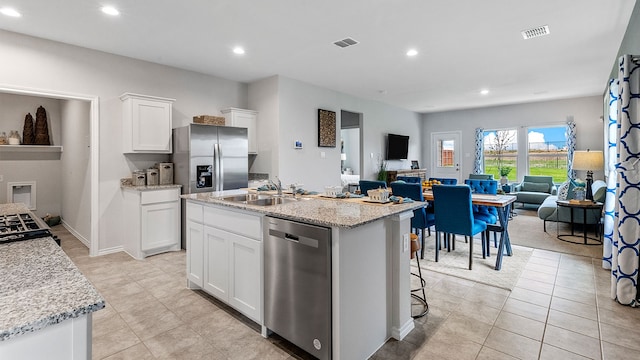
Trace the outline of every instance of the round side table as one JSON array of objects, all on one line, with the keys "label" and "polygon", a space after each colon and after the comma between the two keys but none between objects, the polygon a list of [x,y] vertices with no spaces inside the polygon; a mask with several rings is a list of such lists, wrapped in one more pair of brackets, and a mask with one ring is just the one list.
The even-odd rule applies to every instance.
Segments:
[{"label": "round side table", "polygon": [[[580,235],[575,235],[574,228],[576,224],[581,224],[583,227],[583,232],[582,236],[584,245],[598,245],[602,244],[600,226],[599,222],[594,224],[598,237],[594,237],[588,236],[587,228],[590,224],[587,224],[587,214],[588,210],[596,210],[602,213],[603,203],[599,202],[572,202],[568,200],[558,200],[556,203],[558,208],[557,212],[558,214],[561,207],[565,207],[570,209],[570,218],[571,234],[559,234],[559,221],[556,222],[557,238],[560,240],[580,244],[580,242],[572,241],[571,237],[575,238]],[[577,223],[574,217],[574,209],[583,209],[583,216],[582,223]],[[599,215],[597,219],[601,219]],[[587,241],[592,239],[592,242]]]}]

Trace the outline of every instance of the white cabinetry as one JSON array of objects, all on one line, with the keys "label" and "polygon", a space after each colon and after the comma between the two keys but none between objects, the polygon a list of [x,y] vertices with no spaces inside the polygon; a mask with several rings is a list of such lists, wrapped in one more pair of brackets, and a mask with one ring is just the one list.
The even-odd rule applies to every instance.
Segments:
[{"label": "white cabinetry", "polygon": [[200,288],[228,304],[258,323],[262,322],[262,217],[240,211],[228,210],[213,206],[202,205],[187,201],[187,217],[188,221],[187,238],[187,275],[190,288]]},{"label": "white cabinetry", "polygon": [[163,252],[180,250],[180,189],[176,187],[168,189],[146,190],[125,189],[123,192],[125,209],[124,214],[124,250],[136,259],[141,259],[147,256]]},{"label": "white cabinetry", "polygon": [[123,144],[123,153],[172,153],[172,103],[176,100],[172,99],[128,93],[124,93],[120,98],[123,102],[123,134],[122,138]]},{"label": "white cabinetry", "polygon": [[257,115],[257,111],[235,108],[230,108],[220,111],[224,116],[226,121],[226,125],[230,126],[248,128],[248,152],[253,154],[257,153],[256,137]]}]

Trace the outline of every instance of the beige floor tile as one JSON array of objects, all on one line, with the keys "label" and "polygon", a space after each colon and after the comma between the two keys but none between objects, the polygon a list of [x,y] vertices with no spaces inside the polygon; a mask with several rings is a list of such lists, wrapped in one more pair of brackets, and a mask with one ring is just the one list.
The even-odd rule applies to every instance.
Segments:
[{"label": "beige floor tile", "polygon": [[467,293],[471,291],[473,284],[470,285],[466,284],[462,284],[454,280],[450,279],[444,279],[432,288],[430,290],[436,291],[441,293],[445,293],[458,298],[464,298]]},{"label": "beige floor tile", "polygon": [[512,356],[495,350],[488,347],[484,346],[481,350],[476,359],[477,360],[515,360],[518,359]]},{"label": "beige floor tile", "polygon": [[553,295],[554,284],[523,278],[521,277],[516,284],[517,287],[530,290],[549,295]]},{"label": "beige floor tile", "polygon": [[572,289],[586,291],[591,293],[595,293],[595,281],[593,278],[587,279],[580,279],[572,277],[566,277],[556,276],[556,285]]},{"label": "beige floor tile", "polygon": [[551,295],[545,294],[530,290],[518,287],[515,287],[510,295],[509,299],[515,299],[519,300],[540,306],[548,307],[550,303],[551,299]]},{"label": "beige floor tile", "polygon": [[566,350],[555,347],[548,344],[543,344],[541,354],[539,360],[588,360],[589,358],[570,352]]},{"label": "beige floor tile", "polygon": [[195,318],[205,316],[219,309],[219,308],[202,296],[191,290],[185,288],[180,291],[162,298],[159,301],[164,304],[167,308],[179,317],[183,321],[187,322]]},{"label": "beige floor tile", "polygon": [[119,313],[124,320],[139,338],[143,341],[156,336],[169,330],[182,326],[183,324],[179,317],[158,302],[152,309],[147,308],[134,309]]},{"label": "beige floor tile", "polygon": [[613,310],[602,308],[599,309],[600,320],[601,322],[620,327],[623,327],[631,329],[637,329],[640,324],[640,309],[630,307],[626,306],[618,305],[618,308]]},{"label": "beige floor tile", "polygon": [[536,305],[523,301],[511,298],[506,301],[502,311],[508,312],[538,321],[545,322],[549,311],[548,307]]},{"label": "beige floor tile", "polygon": [[452,313],[443,323],[441,329],[452,333],[455,338],[462,338],[470,340],[480,344],[483,344],[492,327],[491,325],[478,321],[471,317],[456,313]]},{"label": "beige floor tile", "polygon": [[553,267],[557,268],[559,264],[559,260],[557,259],[552,259],[532,256],[529,261],[529,264],[533,264],[542,265],[549,267]]},{"label": "beige floor tile", "polygon": [[544,333],[545,323],[527,318],[522,316],[503,311],[498,317],[494,325],[496,327],[521,335],[528,337],[534,340],[541,341]]},{"label": "beige floor tile", "polygon": [[427,294],[427,301],[431,307],[439,308],[445,311],[453,311],[459,307],[463,300],[462,298],[458,297],[445,293],[428,289]]},{"label": "beige floor tile", "polygon": [[[433,359],[437,358],[444,359],[457,359],[461,360],[470,359],[475,359],[481,349],[482,345],[470,340],[457,338],[454,333],[445,329],[441,328],[437,333],[426,342],[420,349],[416,355],[416,359]],[[451,351],[456,348],[455,352]]]},{"label": "beige floor tile", "polygon": [[105,325],[104,331],[100,329],[101,325],[94,323],[95,332],[92,336],[92,359],[101,359],[119,352],[141,342],[141,341],[131,329],[127,326],[116,326],[113,322],[117,322],[117,318],[112,321],[108,321]]},{"label": "beige floor tile", "polygon": [[555,279],[556,275],[554,274],[549,274],[537,271],[525,269],[520,275],[520,279],[528,279],[550,284],[555,284]]},{"label": "beige floor tile", "polygon": [[214,359],[214,353],[220,355],[220,352],[187,326],[184,325],[156,335],[143,341],[145,345],[154,356],[159,359]]},{"label": "beige floor tile", "polygon": [[477,287],[473,286],[467,293],[463,298],[466,300],[476,304],[476,306],[482,305],[498,309],[502,308],[510,293],[509,291],[502,289],[497,288],[493,288],[489,286]]},{"label": "beige floor tile", "polygon": [[556,285],[553,292],[553,296],[581,303],[588,305],[595,306],[596,304],[596,295],[597,294],[580,290],[572,289]]},{"label": "beige floor tile", "polygon": [[551,251],[540,249],[534,249],[532,253],[532,257],[544,258],[554,260],[558,260],[561,258],[561,254],[553,251]]},{"label": "beige floor tile", "polygon": [[154,360],[156,359],[142,342],[121,351],[103,359],[106,360]]},{"label": "beige floor tile", "polygon": [[548,320],[548,324],[552,325],[588,336],[599,339],[599,329],[597,321],[559,311],[552,309],[550,309]]},{"label": "beige floor tile", "polygon": [[436,308],[432,308],[426,316],[414,320],[414,324],[415,328],[402,340],[415,345],[416,349],[424,345],[440,328],[446,319],[450,316],[450,312],[443,312]]},{"label": "beige floor tile", "polygon": [[463,300],[457,308],[452,312],[454,313],[467,316],[481,322],[491,325],[493,325],[498,316],[501,310],[493,306],[489,306],[484,304],[477,304],[476,302],[468,300]]},{"label": "beige floor tile", "polygon": [[484,345],[494,350],[525,360],[531,359],[533,360],[538,358],[541,344],[540,342],[524,336],[495,327],[494,327],[490,333]]},{"label": "beige floor tile", "polygon": [[372,356],[369,360],[377,360],[400,359],[410,359],[414,357],[417,352],[419,348],[415,345],[407,341],[398,341],[394,339],[390,339],[383,347]]},{"label": "beige floor tile", "polygon": [[605,341],[602,342],[603,350],[603,359],[608,360],[635,360],[640,359],[640,350],[636,349],[632,349],[621,346]]},{"label": "beige floor tile", "polygon": [[561,349],[593,359],[598,359],[601,357],[600,346],[598,339],[560,328],[552,325],[547,325],[544,336],[543,342]]},{"label": "beige floor tile", "polygon": [[525,270],[530,270],[540,272],[551,275],[556,275],[557,273],[557,267],[555,266],[550,266],[539,264],[537,264],[529,262],[525,267]]},{"label": "beige floor tile", "polygon": [[610,325],[605,323],[600,323],[601,331],[601,339],[609,343],[635,350],[640,351],[640,341],[637,340],[640,339],[640,330],[636,329],[632,329]]},{"label": "beige floor tile", "polygon": [[582,317],[593,320],[597,320],[597,313],[596,306],[588,305],[573,301],[557,297],[553,297],[551,303],[550,308],[553,309]]}]

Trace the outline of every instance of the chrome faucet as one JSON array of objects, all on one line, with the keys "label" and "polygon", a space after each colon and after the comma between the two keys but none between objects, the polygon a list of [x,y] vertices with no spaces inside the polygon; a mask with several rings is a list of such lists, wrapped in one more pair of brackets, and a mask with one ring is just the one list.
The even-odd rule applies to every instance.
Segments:
[{"label": "chrome faucet", "polygon": [[272,180],[270,180],[270,183],[275,187],[276,187],[277,192],[277,196],[281,196],[283,195],[282,190],[282,185],[280,179],[277,177],[276,176],[277,183]]}]

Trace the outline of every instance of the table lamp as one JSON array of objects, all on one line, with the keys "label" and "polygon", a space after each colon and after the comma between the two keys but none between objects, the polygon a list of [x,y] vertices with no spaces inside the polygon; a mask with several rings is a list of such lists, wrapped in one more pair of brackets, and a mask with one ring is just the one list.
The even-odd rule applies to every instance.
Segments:
[{"label": "table lamp", "polygon": [[586,183],[587,184],[586,191],[586,199],[593,201],[592,185],[593,181],[593,170],[602,170],[604,162],[603,151],[591,151],[588,149],[585,151],[574,151],[573,158],[573,170],[587,170]]}]

